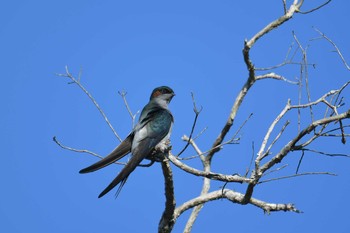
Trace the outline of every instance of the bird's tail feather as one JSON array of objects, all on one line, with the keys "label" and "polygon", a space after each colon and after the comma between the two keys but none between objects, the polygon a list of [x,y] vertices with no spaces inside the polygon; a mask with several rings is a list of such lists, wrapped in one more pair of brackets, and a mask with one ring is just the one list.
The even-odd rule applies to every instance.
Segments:
[{"label": "bird's tail feather", "polygon": [[130,160],[129,160],[125,166],[117,176],[101,193],[98,197],[100,198],[106,194],[121,182],[116,194],[117,195],[119,194],[127,179],[131,172],[133,172],[135,169],[146,156],[150,153],[152,149],[151,148],[153,147],[149,147],[148,144],[147,140],[143,141],[140,141],[138,146],[134,149],[133,154],[133,155]]},{"label": "bird's tail feather", "polygon": [[104,158],[88,167],[83,169],[78,172],[81,173],[86,173],[93,172],[111,164],[116,161],[120,159],[130,152],[131,148],[132,140],[132,134],[128,134],[130,135],[120,144],[108,155]]},{"label": "bird's tail feather", "polygon": [[133,172],[140,162],[142,161],[143,157],[139,156],[141,157],[135,157],[130,159],[129,161],[122,170],[112,182],[102,191],[98,197],[99,198],[100,198],[106,194],[111,190],[117,185],[121,182],[116,195],[118,195],[126,182],[127,179],[131,172]]}]

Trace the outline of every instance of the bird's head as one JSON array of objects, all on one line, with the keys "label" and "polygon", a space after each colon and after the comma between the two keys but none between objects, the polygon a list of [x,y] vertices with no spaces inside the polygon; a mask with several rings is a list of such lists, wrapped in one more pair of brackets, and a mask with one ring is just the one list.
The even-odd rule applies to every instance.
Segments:
[{"label": "bird's head", "polygon": [[175,95],[174,91],[169,87],[165,86],[161,86],[156,88],[152,91],[151,97],[150,95],[150,100],[157,98],[160,98],[164,100],[165,100],[168,104]]}]

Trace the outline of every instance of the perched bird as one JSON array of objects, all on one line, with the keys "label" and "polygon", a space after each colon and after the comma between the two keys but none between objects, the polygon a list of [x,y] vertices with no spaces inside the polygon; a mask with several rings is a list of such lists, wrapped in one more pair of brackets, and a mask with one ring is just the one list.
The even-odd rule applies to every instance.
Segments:
[{"label": "perched bird", "polygon": [[120,183],[120,185],[116,194],[117,196],[125,183],[128,177],[140,163],[144,158],[149,157],[154,148],[164,151],[166,145],[165,144],[169,139],[173,122],[173,117],[167,106],[175,95],[173,90],[165,85],[154,89],[151,94],[149,103],[143,108],[138,122],[134,128],[124,141],[121,142],[111,153],[101,160],[90,166],[79,171],[79,173],[87,173],[95,171],[111,164],[120,159],[131,152],[131,157],[125,166],[116,177],[101,193],[98,197],[102,197]]}]

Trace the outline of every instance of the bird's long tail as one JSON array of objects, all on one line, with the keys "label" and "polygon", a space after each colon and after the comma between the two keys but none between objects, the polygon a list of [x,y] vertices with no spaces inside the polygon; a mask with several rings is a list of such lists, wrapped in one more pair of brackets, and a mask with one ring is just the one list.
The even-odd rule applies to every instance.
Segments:
[{"label": "bird's long tail", "polygon": [[141,156],[133,156],[128,162],[122,170],[112,182],[102,191],[98,197],[99,198],[100,198],[106,194],[111,190],[117,185],[120,183],[120,185],[117,191],[116,196],[119,194],[127,179],[131,172],[133,172],[135,169],[143,159],[143,157]]},{"label": "bird's long tail", "polygon": [[78,172],[81,173],[86,173],[93,172],[111,164],[116,161],[120,159],[130,152],[131,150],[132,139],[133,135],[132,134],[128,134],[130,135],[120,144],[108,155],[104,158],[88,167],[83,169]]}]

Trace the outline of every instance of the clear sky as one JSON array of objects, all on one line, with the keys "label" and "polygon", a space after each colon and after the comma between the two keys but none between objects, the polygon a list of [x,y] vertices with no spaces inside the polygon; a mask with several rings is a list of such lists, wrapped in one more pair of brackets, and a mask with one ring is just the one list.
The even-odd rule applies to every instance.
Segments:
[{"label": "clear sky", "polygon": [[[87,97],[76,85],[67,85],[69,80],[54,74],[64,73],[66,64],[75,75],[82,69],[81,81],[96,99],[120,135],[125,138],[133,125],[117,91],[126,90],[131,110],[135,113],[145,105],[153,88],[162,85],[169,85],[177,93],[170,106],[175,118],[172,139],[174,154],[184,147],[181,136],[189,133],[193,119],[191,91],[195,93],[197,104],[203,107],[195,133],[208,126],[207,130],[197,141],[203,151],[209,149],[225,122],[234,99],[248,75],[242,57],[243,39],[249,38],[271,21],[283,13],[282,1],[89,1],[6,1],[0,5],[0,56],[1,78],[0,92],[1,110],[0,132],[2,153],[1,157],[0,232],[92,232],[155,232],[164,207],[164,185],[160,165],[156,164],[149,168],[138,168],[131,176],[116,200],[112,192],[101,199],[96,198],[122,167],[115,165],[94,173],[82,175],[77,171],[98,160],[91,155],[75,153],[61,149],[52,140],[53,135],[66,145],[80,149],[88,149],[104,156],[119,143]],[[262,210],[250,205],[241,206],[222,199],[205,205],[192,231],[194,232],[349,232],[350,159],[346,158],[334,158],[306,152],[300,172],[325,171],[336,173],[338,177],[326,176],[307,176],[267,183],[257,187],[253,197],[274,203],[294,203],[304,214],[279,212],[266,215]],[[257,43],[250,54],[256,67],[271,66],[282,62],[293,40],[292,31],[296,34],[301,44],[308,47],[308,61],[317,65],[309,70],[311,97],[314,101],[328,90],[338,88],[349,79],[349,74],[329,44],[323,40],[309,41],[318,36],[313,27],[317,27],[335,41],[350,62],[349,1],[333,1],[319,11],[306,15],[299,14],[276,31],[271,32]],[[268,127],[290,98],[296,103],[298,95],[298,86],[280,81],[268,80],[257,83],[245,99],[229,138],[251,113],[255,114],[240,133],[241,144],[226,146],[213,160],[213,171],[230,174],[245,172],[252,154],[252,141],[258,148]],[[202,178],[194,177],[173,166],[177,203],[181,204],[200,193]],[[349,153],[349,143],[343,146],[339,138],[323,140],[309,147],[327,152]],[[284,163],[289,167],[276,176],[294,173],[301,153],[292,153]],[[299,66],[291,66],[275,71],[292,80],[299,76]],[[186,212],[177,222],[173,232],[181,232],[190,212]],[[230,184],[226,188],[244,192],[246,185]],[[305,11],[322,2],[305,0]],[[289,130],[284,136],[285,143],[291,139],[295,130]],[[290,116],[291,127],[296,127],[297,118],[295,114]],[[220,189],[222,183],[212,182],[212,190]],[[199,161],[187,161],[190,165],[200,168]],[[184,156],[195,155],[194,151],[189,149]],[[282,144],[278,144],[271,152],[276,153]],[[305,111],[305,122],[310,122]],[[349,92],[344,95],[348,102]],[[349,102],[341,110],[349,107]]]}]

